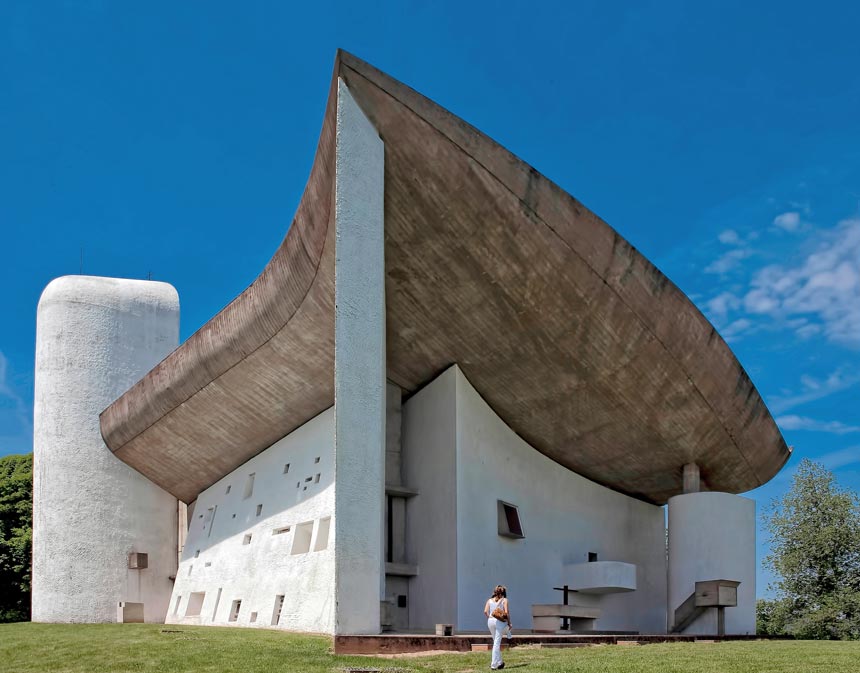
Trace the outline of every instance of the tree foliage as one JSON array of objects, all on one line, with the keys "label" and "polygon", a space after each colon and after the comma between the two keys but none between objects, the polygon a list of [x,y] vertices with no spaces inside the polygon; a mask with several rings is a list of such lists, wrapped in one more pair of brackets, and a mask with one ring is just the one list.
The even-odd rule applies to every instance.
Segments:
[{"label": "tree foliage", "polygon": [[30,589],[32,533],[32,477],[33,471],[32,454],[0,457],[0,622],[25,621],[30,619]]},{"label": "tree foliage", "polygon": [[774,501],[766,513],[766,525],[771,537],[771,553],[765,560],[765,564],[772,569],[779,579],[772,587],[777,592],[777,600],[759,601],[757,605],[758,632],[765,635],[790,634],[803,638],[830,639],[860,639],[860,501],[857,494],[838,487],[833,474],[817,463],[804,459],[798,467],[790,490],[780,499]]}]

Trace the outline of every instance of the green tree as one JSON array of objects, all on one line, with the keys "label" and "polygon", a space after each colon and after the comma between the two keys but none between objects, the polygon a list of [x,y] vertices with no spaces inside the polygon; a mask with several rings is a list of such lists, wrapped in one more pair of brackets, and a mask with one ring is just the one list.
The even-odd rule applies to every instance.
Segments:
[{"label": "green tree", "polygon": [[839,487],[833,474],[817,463],[804,459],[798,467],[790,490],[781,498],[774,501],[766,512],[766,525],[771,537],[771,553],[765,560],[765,564],[772,569],[779,579],[772,588],[776,590],[777,600],[760,601],[757,610],[759,633],[771,635],[786,633],[802,638],[831,639],[860,639],[860,501],[857,494]]},{"label": "green tree", "polygon": [[32,529],[32,477],[33,471],[32,454],[0,457],[0,622],[25,621],[30,619],[30,592]]}]

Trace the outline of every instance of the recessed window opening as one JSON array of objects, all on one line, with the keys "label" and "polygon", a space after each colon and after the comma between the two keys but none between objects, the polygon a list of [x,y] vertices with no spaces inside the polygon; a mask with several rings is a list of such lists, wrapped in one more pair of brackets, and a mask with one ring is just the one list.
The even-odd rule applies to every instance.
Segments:
[{"label": "recessed window opening", "polygon": [[178,614],[181,600],[181,595],[178,595],[175,602],[174,607],[173,614],[176,615]]},{"label": "recessed window opening", "polygon": [[205,597],[205,592],[190,592],[189,599],[186,607],[185,616],[188,617],[199,616],[201,613],[202,607]]},{"label": "recessed window opening", "polygon": [[228,620],[230,622],[237,622],[242,602],[240,598],[236,600],[232,601],[230,613]]},{"label": "recessed window opening", "polygon": [[286,527],[282,527],[273,529],[272,534],[274,535],[278,535],[285,534],[290,532],[291,528],[290,526],[284,526]]},{"label": "recessed window opening", "polygon": [[314,483],[319,483],[321,478],[321,473],[317,473],[315,476],[314,481]]},{"label": "recessed window opening", "polygon": [[225,494],[229,494],[231,491],[231,485],[228,485],[226,488]]},{"label": "recessed window opening", "polygon": [[297,488],[299,488],[301,486],[301,482],[297,482]]},{"label": "recessed window opening", "polygon": [[520,539],[525,538],[517,506],[499,500],[497,501],[498,511],[498,535],[506,537]]},{"label": "recessed window opening", "polygon": [[231,518],[235,519],[236,517],[236,515],[237,514],[233,513]]},{"label": "recessed window opening", "polygon": [[314,477],[310,476],[304,479],[305,482],[311,482],[313,478]]},{"label": "recessed window opening", "polygon": [[285,597],[285,595],[276,595],[274,607],[271,621],[271,625],[277,626],[279,623],[282,609]]},{"label": "recessed window opening", "polygon": [[198,558],[200,554],[200,550],[196,550],[195,553],[194,558]]},{"label": "recessed window opening", "polygon": [[211,562],[207,561],[206,563],[205,561],[204,567],[209,567],[213,564]]},{"label": "recessed window opening", "polygon": [[283,474],[288,474],[290,469],[290,463],[286,463],[283,470]]},{"label": "recessed window opening", "polygon": [[249,545],[251,542],[252,538],[252,534],[246,534],[244,536],[242,544],[245,545]]},{"label": "recessed window opening", "polygon": [[253,493],[254,484],[255,478],[255,473],[251,473],[247,478],[244,492],[243,499],[247,499],[251,497]]},{"label": "recessed window opening", "polygon": [[258,504],[256,507],[256,516],[258,516],[258,518],[261,514],[263,505],[262,504]]},{"label": "recessed window opening", "polygon": [[216,597],[216,599],[212,614],[211,621],[215,621],[219,605],[222,592],[222,588],[219,588]]},{"label": "recessed window opening", "polygon": [[295,531],[291,551],[291,555],[295,555],[309,553],[310,549],[314,521],[298,524]]},{"label": "recessed window opening", "polygon": [[252,612],[250,616],[250,621],[251,623],[255,623],[257,621],[257,617],[258,613],[256,612]]},{"label": "recessed window opening", "polygon": [[187,576],[191,576],[193,569],[193,564],[189,565]]},{"label": "recessed window opening", "polygon": [[314,551],[321,551],[326,549],[328,542],[331,517],[327,517],[320,520],[317,529],[317,536],[314,545]]},{"label": "recessed window opening", "polygon": [[320,457],[316,457],[314,461],[314,464],[318,464],[320,461]]},{"label": "recessed window opening", "polygon": [[598,560],[598,553],[594,552],[588,552],[588,562],[597,562]]},{"label": "recessed window opening", "polygon": [[208,528],[207,537],[211,537],[212,530],[214,526],[214,520],[217,509],[217,504],[216,506],[208,508],[207,513],[206,519],[204,521],[204,528],[208,524]]}]

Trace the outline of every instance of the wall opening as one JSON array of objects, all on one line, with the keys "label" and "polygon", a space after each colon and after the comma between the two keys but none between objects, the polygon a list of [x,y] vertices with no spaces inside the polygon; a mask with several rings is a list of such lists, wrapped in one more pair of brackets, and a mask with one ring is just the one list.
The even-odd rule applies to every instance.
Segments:
[{"label": "wall opening", "polygon": [[314,481],[314,483],[320,483],[321,475],[321,473],[317,473],[315,476]]},{"label": "wall opening", "polygon": [[297,524],[290,555],[304,554],[310,551],[310,547],[313,529],[313,521]]},{"label": "wall opening", "polygon": [[178,595],[175,602],[173,612],[174,616],[178,614],[181,600],[181,595]]},{"label": "wall opening", "polygon": [[231,491],[231,485],[228,485],[226,488],[225,494],[229,494]]},{"label": "wall opening", "polygon": [[222,592],[222,588],[219,588],[217,592],[215,603],[211,619],[213,622],[216,620],[217,612],[219,605]]},{"label": "wall opening", "polygon": [[274,608],[272,614],[271,625],[277,626],[279,623],[282,609],[285,597],[285,595],[276,595],[275,600]]},{"label": "wall opening", "polygon": [[252,612],[250,616],[250,623],[254,623],[257,621],[257,617],[258,613],[256,612]]},{"label": "wall opening", "polygon": [[316,457],[314,461],[314,464],[318,464],[320,461],[320,457]]},{"label": "wall opening", "polygon": [[252,538],[252,534],[248,534],[244,535],[242,544],[245,545],[249,545],[251,542]]},{"label": "wall opening", "polygon": [[588,552],[588,562],[597,562],[598,560],[598,553],[594,552]]},{"label": "wall opening", "polygon": [[242,602],[240,598],[232,601],[230,613],[228,620],[230,622],[237,622]]},{"label": "wall opening", "polygon": [[328,542],[331,518],[327,517],[320,520],[317,529],[317,536],[314,545],[314,551],[321,551],[327,549]]},{"label": "wall opening", "polygon": [[243,499],[247,499],[251,497],[253,493],[254,484],[255,478],[255,473],[251,473],[247,478],[244,492]]},{"label": "wall opening", "polygon": [[258,504],[256,507],[256,515],[258,518],[261,514],[263,505],[262,504]]},{"label": "wall opening", "polygon": [[212,507],[208,508],[206,517],[204,520],[204,527],[208,526],[207,538],[211,536],[212,530],[214,526],[214,521],[217,509],[217,505]]},{"label": "wall opening", "polygon": [[518,539],[525,538],[517,507],[515,505],[498,500],[498,534],[501,536]]},{"label": "wall opening", "polygon": [[286,463],[283,470],[283,474],[288,474],[290,469],[290,463]]},{"label": "wall opening", "polygon": [[273,529],[272,534],[274,535],[278,535],[285,534],[290,532],[291,528],[290,526],[283,526],[285,527],[281,527]]},{"label": "wall opening", "polygon": [[201,613],[202,607],[205,597],[205,592],[194,592],[190,593],[188,602],[186,607],[185,616],[188,617],[199,616]]}]

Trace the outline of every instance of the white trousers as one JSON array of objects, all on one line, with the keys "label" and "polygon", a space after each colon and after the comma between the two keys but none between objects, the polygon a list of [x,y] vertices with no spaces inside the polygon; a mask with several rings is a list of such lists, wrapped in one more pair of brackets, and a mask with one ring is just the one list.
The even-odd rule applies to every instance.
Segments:
[{"label": "white trousers", "polygon": [[490,634],[493,639],[491,666],[492,669],[496,669],[502,664],[501,647],[501,643],[504,631],[507,627],[507,623],[489,616],[487,624]]}]

